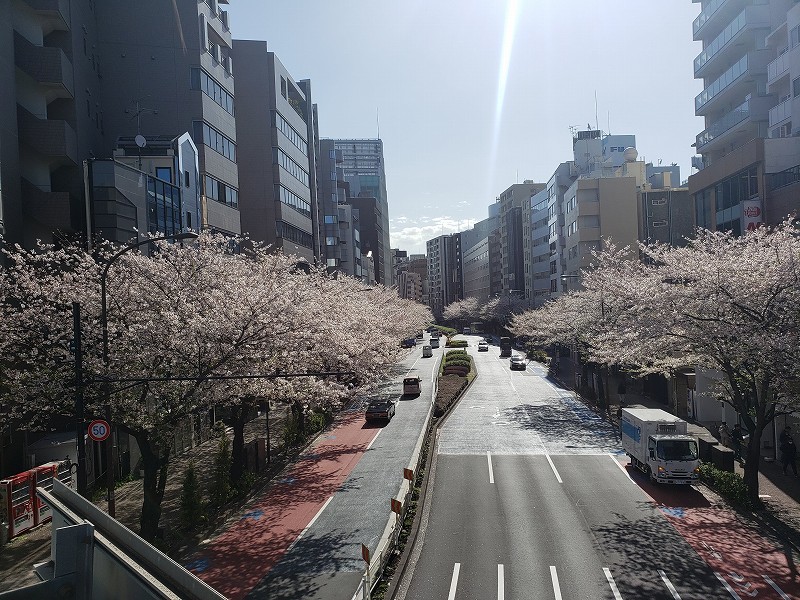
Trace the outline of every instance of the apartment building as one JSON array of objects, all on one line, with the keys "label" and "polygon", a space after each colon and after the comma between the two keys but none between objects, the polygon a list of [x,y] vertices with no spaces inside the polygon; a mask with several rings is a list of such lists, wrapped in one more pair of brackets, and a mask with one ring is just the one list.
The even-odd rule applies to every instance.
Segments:
[{"label": "apartment building", "polygon": [[310,82],[296,82],[274,52],[269,51],[265,41],[233,40],[233,56],[238,70],[237,133],[240,161],[239,175],[241,195],[240,209],[244,231],[253,239],[312,262],[318,257],[317,199],[313,104],[310,98]]},{"label": "apartment building", "polygon": [[453,302],[463,299],[461,259],[461,233],[439,236],[426,242],[426,246],[428,290],[428,305],[438,319],[441,316],[445,307]]},{"label": "apartment building", "polygon": [[369,239],[375,267],[375,275],[377,282],[389,286],[393,285],[391,250],[389,235],[389,223],[386,178],[384,167],[383,142],[379,139],[334,139],[334,149],[341,151],[342,157],[341,164],[344,180],[348,182],[353,198],[370,197],[375,199],[374,205],[375,219],[369,221],[374,224],[374,231],[368,230],[362,215],[361,237],[364,244]]},{"label": "apartment building", "polygon": [[401,298],[413,300],[427,305],[428,300],[427,259],[425,255],[410,255],[407,260],[399,266],[397,275],[398,287],[398,293]]},{"label": "apartment building", "polygon": [[497,201],[499,208],[499,226],[501,249],[501,285],[503,294],[523,294],[525,281],[524,274],[522,213],[523,204],[533,195],[545,188],[546,184],[527,180],[520,184],[514,184],[501,193]]},{"label": "apartment building", "polygon": [[38,239],[48,242],[62,242],[87,238],[91,220],[84,199],[83,160],[104,151],[104,136],[108,131],[104,116],[108,109],[101,99],[101,78],[106,72],[97,48],[102,31],[98,18],[98,2],[56,0],[45,2],[31,0],[5,3],[0,22],[0,143],[0,231],[7,241],[32,247]]},{"label": "apartment building", "polygon": [[688,178],[688,186],[695,205],[695,219],[697,226],[715,230],[727,230],[739,234],[762,223],[775,224],[798,207],[795,188],[800,168],[800,123],[793,115],[798,105],[796,95],[800,93],[800,62],[797,47],[800,43],[800,12],[796,2],[789,0],[711,0],[702,3],[700,13],[693,23],[694,40],[702,41],[702,50],[694,60],[694,76],[703,81],[704,89],[695,99],[695,114],[704,118],[705,129],[697,135],[695,146],[701,157],[693,163],[700,171]]},{"label": "apartment building", "polygon": [[523,260],[525,284],[524,289],[524,297],[530,307],[536,308],[542,305],[549,297],[550,275],[549,271],[550,261],[548,222],[548,201],[550,190],[549,186],[530,197],[523,205]]}]

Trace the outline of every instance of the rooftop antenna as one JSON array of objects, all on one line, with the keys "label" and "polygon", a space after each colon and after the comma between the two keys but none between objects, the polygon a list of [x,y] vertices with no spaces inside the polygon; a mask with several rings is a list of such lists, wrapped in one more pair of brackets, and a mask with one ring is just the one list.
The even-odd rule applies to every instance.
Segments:
[{"label": "rooftop antenna", "polygon": [[599,130],[599,124],[597,108],[597,94],[596,89],[594,93],[595,97],[595,101],[596,125],[596,129]]},{"label": "rooftop antenna", "polygon": [[607,121],[608,135],[611,135],[610,122],[610,111],[608,111],[607,114]]},{"label": "rooftop antenna", "polygon": [[379,108],[376,108],[376,122],[377,134],[377,138],[380,139],[380,135],[379,116]]}]

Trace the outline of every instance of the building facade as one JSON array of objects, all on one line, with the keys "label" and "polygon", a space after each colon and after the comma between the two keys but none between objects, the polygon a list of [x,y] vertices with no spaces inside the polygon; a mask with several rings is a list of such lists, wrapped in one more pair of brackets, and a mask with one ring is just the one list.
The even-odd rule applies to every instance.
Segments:
[{"label": "building facade", "polygon": [[463,299],[461,259],[461,233],[439,236],[426,242],[427,271],[428,287],[428,305],[436,317],[440,318],[445,307],[453,302]]},{"label": "building facade", "polygon": [[237,133],[240,161],[239,175],[241,195],[240,209],[245,232],[253,239],[312,262],[318,258],[316,241],[316,175],[313,104],[300,85],[294,80],[274,53],[267,50],[267,42],[235,40],[233,44],[234,58],[239,69],[238,83],[239,97],[237,104]]},{"label": "building facade", "polygon": [[[365,250],[372,252],[377,282],[389,286],[393,285],[392,276],[392,262],[390,249],[388,205],[386,179],[384,167],[383,142],[379,139],[334,139],[334,149],[341,151],[341,166],[344,179],[350,186],[350,192],[354,198],[362,197],[375,198],[374,209],[375,214],[374,231],[369,231],[362,216],[362,224],[361,235]],[[366,240],[371,240],[367,250]]]}]

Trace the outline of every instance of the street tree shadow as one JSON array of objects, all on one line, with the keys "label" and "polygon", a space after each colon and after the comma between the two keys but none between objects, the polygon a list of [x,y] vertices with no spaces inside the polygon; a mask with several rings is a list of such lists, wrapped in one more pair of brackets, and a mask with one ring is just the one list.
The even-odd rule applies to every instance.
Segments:
[{"label": "street tree shadow", "polygon": [[574,410],[562,403],[554,403],[530,404],[526,403],[503,409],[501,413],[503,417],[521,429],[535,431],[544,443],[563,445],[569,448],[615,448],[619,445],[616,429],[611,424],[596,417],[577,419]]}]

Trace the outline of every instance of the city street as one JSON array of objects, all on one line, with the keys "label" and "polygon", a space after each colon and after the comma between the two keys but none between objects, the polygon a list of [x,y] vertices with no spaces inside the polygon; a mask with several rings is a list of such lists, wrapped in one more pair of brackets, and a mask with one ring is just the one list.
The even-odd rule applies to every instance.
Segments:
[{"label": "city street", "polygon": [[[488,354],[471,350],[480,375],[440,431],[436,461],[419,537],[398,596],[410,599],[508,598],[713,599],[753,597],[766,598],[796,598],[799,591],[788,559],[775,543],[741,526],[732,512],[713,506],[695,488],[659,488],[628,467],[614,430],[571,396],[548,381],[544,367],[531,362],[525,372],[508,370],[508,359],[500,359],[498,349],[491,345]],[[469,337],[473,349],[479,338]]]},{"label": "city street", "polygon": [[[244,598],[350,600],[358,585],[365,566],[360,554],[362,543],[374,552],[391,516],[389,499],[396,497],[403,480],[403,469],[410,466],[411,457],[419,441],[431,407],[435,370],[443,350],[435,350],[432,358],[421,358],[421,345],[411,350],[396,371],[395,378],[380,389],[379,396],[396,400],[396,414],[388,424],[364,422],[363,407],[355,408],[323,436],[261,497],[245,509],[243,514],[186,565],[196,574],[231,599]],[[401,396],[402,378],[408,374],[422,377],[422,394],[417,397]]]}]

